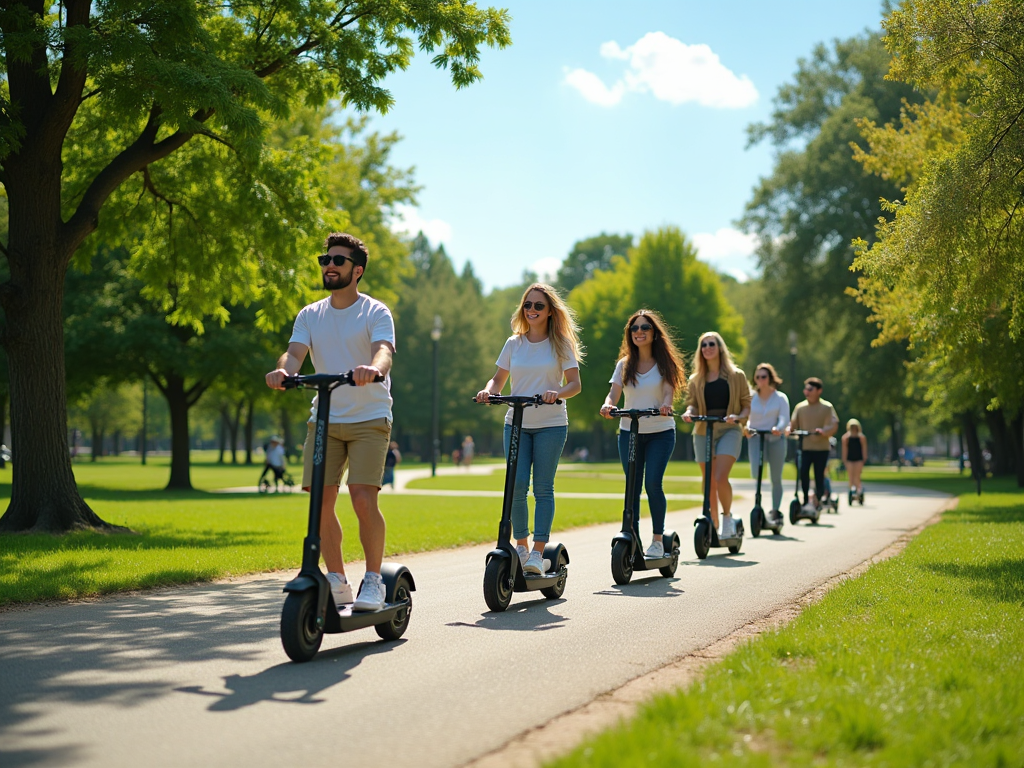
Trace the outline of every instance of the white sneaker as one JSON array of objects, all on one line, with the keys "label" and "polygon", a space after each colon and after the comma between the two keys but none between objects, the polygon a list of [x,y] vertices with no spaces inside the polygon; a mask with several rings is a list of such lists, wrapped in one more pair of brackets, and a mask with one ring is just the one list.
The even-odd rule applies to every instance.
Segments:
[{"label": "white sneaker", "polygon": [[523,567],[526,574],[542,575],[545,571],[545,562],[541,552],[535,550],[530,553],[528,558]]},{"label": "white sneaker", "polygon": [[379,573],[367,572],[361,585],[358,596],[352,607],[354,611],[374,611],[382,609],[385,604],[385,587]]},{"label": "white sneaker", "polygon": [[348,582],[346,576],[342,574],[334,572],[329,572],[327,576],[336,605],[339,607],[353,602],[353,594],[351,586]]},{"label": "white sneaker", "polygon": [[519,556],[521,566],[525,566],[529,557],[529,549],[525,545],[517,545],[517,552]]},{"label": "white sneaker", "polygon": [[721,525],[720,538],[726,539],[735,537],[736,533],[735,521],[733,519],[731,515],[723,515]]},{"label": "white sneaker", "polygon": [[645,558],[662,558],[665,554],[663,541],[658,540],[652,542],[645,553]]},{"label": "white sneaker", "polygon": [[813,502],[809,502],[803,506],[802,511],[809,514],[814,514],[817,510],[816,506]]}]

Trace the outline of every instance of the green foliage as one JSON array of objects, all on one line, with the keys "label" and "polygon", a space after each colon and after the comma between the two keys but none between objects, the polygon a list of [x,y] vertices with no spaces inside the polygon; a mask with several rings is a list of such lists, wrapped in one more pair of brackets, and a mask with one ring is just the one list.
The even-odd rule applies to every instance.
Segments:
[{"label": "green foliage", "polygon": [[1024,404],[1024,357],[1020,342],[1024,325],[1024,215],[1020,212],[1024,199],[1020,181],[1024,166],[1024,14],[1021,3],[1004,0],[982,3],[951,0],[924,3],[906,0],[887,18],[885,44],[894,57],[889,75],[934,95],[923,107],[906,109],[883,125],[866,121],[861,126],[870,148],[857,155],[871,173],[898,179],[904,188],[887,198],[888,219],[879,218],[875,243],[861,240],[856,268],[863,273],[856,296],[871,309],[880,329],[879,343],[895,340],[911,344],[922,384],[939,415],[988,405],[1017,415]]},{"label": "green foliage", "polygon": [[[878,34],[865,35],[816,47],[810,59],[800,61],[793,81],[780,87],[770,122],[749,127],[751,143],[769,140],[776,149],[775,168],[756,188],[741,224],[760,238],[758,255],[763,274],[759,294],[745,307],[750,363],[772,362],[784,377],[791,399],[801,400],[799,381],[814,374],[826,382],[826,397],[834,403],[842,420],[856,415],[873,438],[888,423],[916,407],[913,385],[907,382],[905,344],[873,348],[874,326],[868,322],[870,312],[845,294],[857,281],[850,268],[856,255],[851,242],[866,235],[881,212],[879,200],[899,192],[894,182],[866,173],[855,159],[851,144],[863,143],[857,124],[861,119],[889,121],[906,105],[922,100],[909,86],[884,79],[890,60]],[[798,350],[796,377],[790,373],[788,334],[797,332]]]},{"label": "green foliage", "polygon": [[687,357],[693,354],[700,334],[708,330],[718,330],[741,361],[745,347],[742,318],[725,300],[717,273],[696,257],[696,248],[677,227],[666,227],[656,231],[644,233],[636,247],[630,250],[627,257],[613,257],[610,268],[597,271],[572,291],[568,299],[579,315],[584,343],[588,350],[587,365],[581,369],[583,392],[569,401],[570,418],[590,425],[600,418],[597,413],[608,391],[608,382],[617,360],[626,321],[640,307],[660,312],[672,329],[678,346]]},{"label": "green foliage", "polygon": [[568,256],[561,265],[557,274],[556,285],[562,292],[567,294],[580,284],[590,278],[596,271],[610,269],[615,256],[624,257],[635,241],[631,234],[621,235],[603,233],[596,236],[577,241],[573,246]]},{"label": "green foliage", "polygon": [[[1024,640],[1024,494],[1004,491],[961,497],[958,508],[921,533],[901,555],[873,566],[862,577],[843,582],[784,629],[763,634],[710,668],[689,689],[658,697],[643,706],[636,718],[589,740],[552,766],[692,765],[756,766],[1015,765],[1024,751],[1024,677],[1006,672],[1019,659]],[[966,491],[970,482],[959,481],[960,491]]]}]

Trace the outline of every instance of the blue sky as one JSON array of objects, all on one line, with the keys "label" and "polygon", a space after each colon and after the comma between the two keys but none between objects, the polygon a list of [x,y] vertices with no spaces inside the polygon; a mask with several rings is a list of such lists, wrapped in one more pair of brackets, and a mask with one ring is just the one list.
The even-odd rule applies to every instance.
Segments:
[{"label": "blue sky", "polygon": [[779,2],[606,2],[602,0],[514,0],[501,4],[512,12],[512,47],[502,51],[486,50],[481,61],[484,80],[459,92],[421,53],[410,69],[387,80],[397,103],[389,114],[372,118],[375,131],[397,131],[404,137],[392,156],[396,166],[415,166],[417,182],[423,186],[416,208],[403,211],[405,227],[424,230],[435,244],[442,241],[458,267],[469,260],[488,288],[513,284],[528,267],[542,273],[554,269],[576,240],[606,231],[634,233],[669,224],[681,227],[697,244],[702,258],[726,273],[756,274],[748,240],[733,228],[759,177],[771,172],[772,154],[766,145],[746,150],[746,125],[768,118],[777,88],[792,77],[799,57],[807,56],[817,42],[852,36],[880,24],[882,9],[879,0],[783,0]]}]

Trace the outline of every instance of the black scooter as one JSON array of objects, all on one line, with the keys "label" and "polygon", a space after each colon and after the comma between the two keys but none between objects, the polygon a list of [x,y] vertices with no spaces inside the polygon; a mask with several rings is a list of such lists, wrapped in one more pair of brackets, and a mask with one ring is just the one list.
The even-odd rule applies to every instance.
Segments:
[{"label": "black scooter", "polygon": [[641,482],[638,471],[636,456],[639,432],[639,418],[662,415],[658,408],[625,410],[615,409],[609,413],[614,418],[630,418],[630,424],[625,496],[622,529],[612,540],[611,569],[615,583],[621,585],[629,584],[634,572],[658,569],[663,577],[670,578],[677,572],[681,541],[675,531],[665,530],[662,535],[665,555],[659,558],[648,558],[644,553],[638,531],[637,519],[639,512],[633,506],[637,484]]},{"label": "black scooter", "polygon": [[864,494],[863,487],[856,489],[856,490],[851,486],[848,491],[848,505],[852,508],[855,502],[858,502],[863,508],[864,502]]},{"label": "black scooter", "polygon": [[[547,542],[542,556],[549,564],[547,572],[539,575],[525,573],[512,540],[511,510],[514,490],[524,409],[529,406],[537,407],[545,404],[541,395],[527,396],[509,396],[491,395],[487,404],[504,404],[514,409],[506,469],[502,510],[496,548],[487,554],[483,586],[484,598],[489,609],[496,612],[505,611],[510,603],[513,592],[526,592],[539,590],[546,598],[555,599],[562,597],[567,581],[569,557],[564,545],[557,542]],[[554,404],[561,404],[561,399]]]},{"label": "black scooter", "polygon": [[287,594],[282,613],[280,626],[282,642],[286,653],[293,661],[304,662],[313,658],[319,650],[324,634],[346,632],[373,626],[383,640],[396,640],[404,634],[410,621],[415,584],[412,575],[406,567],[396,563],[385,563],[380,570],[385,587],[385,606],[378,611],[353,612],[351,605],[338,608],[332,596],[329,582],[319,565],[321,551],[320,528],[325,472],[325,456],[331,392],[341,385],[354,385],[351,371],[341,374],[320,374],[287,376],[282,384],[286,389],[308,388],[317,390],[317,405],[314,454],[307,535],[304,540],[302,563],[299,574],[283,588]]},{"label": "black scooter", "polygon": [[792,430],[789,435],[796,440],[795,460],[797,472],[797,477],[794,492],[794,498],[791,502],[789,510],[789,518],[790,524],[795,526],[800,520],[810,520],[813,525],[817,525],[821,514],[820,509],[812,511],[805,510],[801,504],[799,498],[801,486],[800,476],[803,451],[803,438],[813,433],[805,430]]},{"label": "black scooter", "polygon": [[730,553],[735,554],[741,549],[744,531],[742,519],[735,519],[736,535],[730,538],[720,538],[712,523],[710,497],[712,460],[713,456],[714,424],[726,422],[724,417],[701,416],[692,416],[692,422],[706,422],[706,448],[703,496],[703,515],[695,521],[694,543],[695,553],[699,559],[705,559],[711,548],[726,547]]},{"label": "black scooter", "polygon": [[758,538],[763,529],[771,530],[774,535],[779,535],[784,524],[781,513],[775,518],[769,518],[765,513],[762,506],[762,482],[765,451],[765,436],[773,434],[771,430],[747,430],[758,435],[759,443],[759,460],[755,501],[755,505],[750,514],[751,533],[754,538]]}]

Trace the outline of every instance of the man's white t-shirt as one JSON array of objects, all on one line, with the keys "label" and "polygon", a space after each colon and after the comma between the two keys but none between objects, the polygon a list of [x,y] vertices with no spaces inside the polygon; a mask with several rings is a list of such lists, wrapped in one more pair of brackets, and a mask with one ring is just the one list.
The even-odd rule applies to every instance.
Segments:
[{"label": "man's white t-shirt", "polygon": [[275,444],[270,446],[266,452],[266,462],[273,467],[282,468],[285,466],[285,450],[282,444]]},{"label": "man's white t-shirt", "polygon": [[[311,359],[317,373],[344,373],[360,365],[371,365],[373,357],[371,345],[375,342],[387,342],[395,348],[395,334],[393,317],[386,304],[360,293],[355,303],[344,309],[336,309],[331,306],[329,296],[302,309],[297,316],[289,343],[296,342],[309,346]],[[371,383],[361,387],[340,387],[332,392],[329,423],[357,423],[382,418],[392,419],[392,398],[390,392],[390,375],[382,382]],[[311,421],[315,419],[317,400],[313,397]]]},{"label": "man's white t-shirt", "polygon": [[[513,335],[506,342],[496,362],[497,366],[510,372],[511,394],[515,396],[530,396],[561,388],[564,380],[564,371],[580,367],[575,357],[560,364],[548,339],[535,343],[529,342],[525,335]],[[564,399],[561,405],[543,405],[536,407],[527,407],[524,411],[523,428],[540,428],[558,426],[567,426],[568,420]],[[512,411],[510,408],[505,419],[506,424],[512,424]]]},{"label": "man's white t-shirt", "polygon": [[[609,383],[619,385],[622,389],[625,399],[624,410],[637,409],[660,408],[664,399],[664,380],[656,364],[646,373],[637,373],[635,385],[624,384],[624,375],[625,359],[619,359]],[[673,416],[652,416],[639,419],[639,433],[650,434],[675,429],[675,421]],[[624,417],[620,419],[620,430],[629,431],[631,419]]]}]

